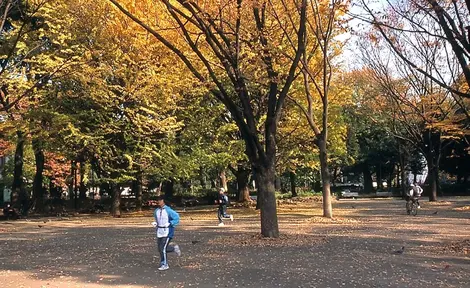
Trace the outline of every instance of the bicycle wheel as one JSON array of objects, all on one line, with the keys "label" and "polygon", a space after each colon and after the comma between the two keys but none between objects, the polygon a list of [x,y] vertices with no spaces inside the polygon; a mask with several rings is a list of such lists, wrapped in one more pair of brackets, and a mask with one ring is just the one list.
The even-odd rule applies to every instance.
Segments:
[{"label": "bicycle wheel", "polygon": [[418,209],[418,205],[415,201],[413,204],[412,202],[411,213],[414,217],[415,216],[417,215]]},{"label": "bicycle wheel", "polygon": [[407,201],[406,204],[406,210],[408,215],[410,215],[412,209],[411,205],[412,207],[411,201]]}]

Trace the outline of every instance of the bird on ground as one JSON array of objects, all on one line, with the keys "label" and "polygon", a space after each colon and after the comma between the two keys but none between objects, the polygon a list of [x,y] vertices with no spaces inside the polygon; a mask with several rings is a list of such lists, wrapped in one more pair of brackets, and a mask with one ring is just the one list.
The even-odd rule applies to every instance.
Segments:
[{"label": "bird on ground", "polygon": [[191,244],[196,244],[200,242],[199,240],[195,240],[191,241],[193,243]]},{"label": "bird on ground", "polygon": [[39,228],[45,227],[42,225],[38,225]]},{"label": "bird on ground", "polygon": [[405,248],[403,245],[400,250],[397,250],[392,253],[392,254],[396,255],[400,255],[404,253]]},{"label": "bird on ground", "polygon": [[435,215],[438,214],[438,211],[436,211],[431,214]]}]

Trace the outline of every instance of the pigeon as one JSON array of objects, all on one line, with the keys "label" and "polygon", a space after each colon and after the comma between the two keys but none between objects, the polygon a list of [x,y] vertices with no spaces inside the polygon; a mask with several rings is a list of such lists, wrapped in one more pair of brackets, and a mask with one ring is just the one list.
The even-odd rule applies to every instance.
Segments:
[{"label": "pigeon", "polygon": [[191,244],[196,244],[200,242],[199,240],[195,240],[191,241],[193,243]]},{"label": "pigeon", "polygon": [[431,214],[435,215],[438,214],[438,211],[436,211]]},{"label": "pigeon", "polygon": [[400,250],[395,251],[391,254],[397,255],[400,255],[404,253],[405,248],[403,245]]},{"label": "pigeon", "polygon": [[355,209],[355,206],[352,205],[352,207],[351,205],[352,209]]},{"label": "pigeon", "polygon": [[39,228],[42,228],[44,226],[42,225],[38,225]]}]

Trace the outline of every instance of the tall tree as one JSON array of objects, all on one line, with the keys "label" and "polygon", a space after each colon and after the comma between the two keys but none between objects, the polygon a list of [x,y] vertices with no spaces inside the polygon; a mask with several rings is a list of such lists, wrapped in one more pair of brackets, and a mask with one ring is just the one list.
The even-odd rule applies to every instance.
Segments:
[{"label": "tall tree", "polygon": [[[229,1],[220,5],[219,1],[203,3],[192,1],[177,1],[171,2],[166,0],[135,5],[134,1],[126,1],[109,0],[118,9],[137,23],[177,55],[193,75],[202,83],[211,83],[209,90],[228,110],[235,122],[246,145],[246,153],[252,165],[256,176],[261,207],[261,234],[267,237],[279,237],[274,186],[275,176],[276,136],[278,123],[286,97],[293,82],[299,61],[304,49],[304,35],[306,27],[306,17],[307,1],[295,2],[297,9],[285,9],[282,3],[262,2]],[[280,53],[274,49],[282,37],[277,33],[272,33],[280,28],[271,17],[276,9],[285,13],[293,13],[294,23],[287,20],[282,23],[290,28],[296,42],[295,49],[289,49]],[[158,11],[153,17],[172,20],[166,23],[159,21],[156,25],[146,20],[149,11]],[[169,34],[160,28],[165,27],[177,27],[177,33]],[[264,129],[260,130],[256,123],[261,117],[265,118]],[[262,73],[262,77],[252,78],[253,70]],[[262,65],[265,71],[259,71],[252,63]],[[286,71],[281,69],[282,65],[286,65],[290,68]],[[136,7],[131,10],[125,7],[125,2],[128,7]],[[249,87],[257,87],[254,91]]]},{"label": "tall tree", "polygon": [[[470,16],[470,10],[469,1],[453,1],[449,2],[436,0],[428,0],[420,1],[414,0],[398,1],[394,2],[388,1],[381,6],[375,5],[371,2],[364,0],[357,0],[359,5],[365,13],[359,14],[354,16],[371,24],[377,32],[375,36],[385,40],[390,50],[402,60],[402,64],[407,66],[438,86],[448,91],[462,109],[467,109],[462,103],[464,98],[470,98],[470,93],[463,87],[454,85],[459,79],[463,79],[470,87],[470,69],[468,63],[470,52],[470,31],[468,27],[468,20]],[[435,53],[429,54],[424,51],[432,48]],[[468,110],[465,117],[469,117]]]},{"label": "tall tree", "polygon": [[[316,1],[308,1],[312,11],[312,17],[308,19],[307,33],[312,33],[311,37],[306,36],[307,45],[307,49],[304,50],[301,58],[302,70],[306,100],[304,105],[298,104],[302,109],[315,136],[315,144],[319,150],[320,167],[322,182],[323,206],[323,216],[330,218],[333,216],[331,201],[330,180],[330,171],[328,155],[329,117],[332,92],[332,80],[337,79],[338,68],[334,66],[335,57],[337,57],[341,51],[341,43],[334,38],[343,31],[344,17],[344,11],[348,9],[349,2],[340,0],[324,1]],[[321,116],[317,118],[314,112],[318,102],[315,99],[317,95],[320,100],[321,110]],[[337,97],[342,91],[336,91]]]}]

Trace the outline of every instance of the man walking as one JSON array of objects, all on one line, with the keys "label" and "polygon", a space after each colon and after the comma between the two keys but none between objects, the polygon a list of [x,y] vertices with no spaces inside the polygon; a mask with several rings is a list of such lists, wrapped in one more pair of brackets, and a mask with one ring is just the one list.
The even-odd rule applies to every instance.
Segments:
[{"label": "man walking", "polygon": [[165,204],[164,200],[162,196],[158,196],[157,201],[158,206],[154,213],[155,222],[151,223],[156,229],[158,249],[160,254],[160,266],[157,270],[163,271],[169,269],[167,258],[167,252],[175,252],[179,256],[181,255],[181,251],[178,245],[169,245],[170,241],[173,239],[175,227],[179,224],[179,217],[178,213]]}]

